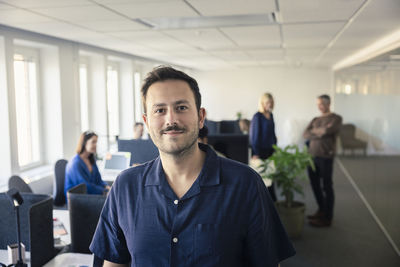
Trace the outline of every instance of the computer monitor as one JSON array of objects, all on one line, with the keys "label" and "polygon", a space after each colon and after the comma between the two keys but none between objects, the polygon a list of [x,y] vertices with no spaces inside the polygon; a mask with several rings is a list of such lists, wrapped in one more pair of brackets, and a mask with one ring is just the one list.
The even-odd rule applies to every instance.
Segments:
[{"label": "computer monitor", "polygon": [[127,140],[119,139],[118,142],[118,151],[123,151],[130,152],[131,154],[131,160],[130,165],[137,164],[141,164],[154,159],[158,157],[159,155],[158,149],[151,140],[145,140],[141,139],[135,140]]},{"label": "computer monitor", "polygon": [[208,135],[208,144],[213,145],[214,149],[222,153],[228,158],[241,162],[248,165],[249,149],[249,140],[248,135],[240,134],[218,134],[216,135]]},{"label": "computer monitor", "polygon": [[104,170],[112,170],[121,171],[126,169],[130,167],[131,153],[129,152],[117,152],[106,155],[105,160],[104,166]]}]

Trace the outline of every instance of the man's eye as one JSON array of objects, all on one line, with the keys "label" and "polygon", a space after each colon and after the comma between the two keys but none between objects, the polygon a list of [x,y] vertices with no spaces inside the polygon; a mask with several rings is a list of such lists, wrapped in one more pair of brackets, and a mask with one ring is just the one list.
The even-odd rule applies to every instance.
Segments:
[{"label": "man's eye", "polygon": [[156,113],[162,113],[166,110],[162,108],[158,108],[160,109],[156,109],[155,112]]},{"label": "man's eye", "polygon": [[177,109],[178,111],[182,111],[187,110],[187,106],[178,106]]}]

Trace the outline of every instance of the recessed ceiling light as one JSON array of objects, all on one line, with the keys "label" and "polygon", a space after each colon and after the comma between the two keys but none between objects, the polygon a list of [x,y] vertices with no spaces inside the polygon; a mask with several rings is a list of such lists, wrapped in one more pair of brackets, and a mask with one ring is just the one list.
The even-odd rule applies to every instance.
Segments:
[{"label": "recessed ceiling light", "polygon": [[243,15],[222,16],[194,17],[187,17],[175,18],[171,17],[157,18],[144,18],[134,19],[134,21],[142,24],[148,27],[155,29],[163,30],[170,29],[188,29],[205,28],[228,27],[248,26],[263,25],[269,25],[276,24],[275,15],[272,13],[265,13],[267,14]]}]

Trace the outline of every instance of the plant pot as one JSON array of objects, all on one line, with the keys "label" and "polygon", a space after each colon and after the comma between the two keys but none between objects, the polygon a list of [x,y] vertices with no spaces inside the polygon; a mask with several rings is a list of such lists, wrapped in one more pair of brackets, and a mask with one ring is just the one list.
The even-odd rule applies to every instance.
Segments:
[{"label": "plant pot", "polygon": [[295,238],[300,237],[303,230],[304,224],[305,211],[305,207],[304,203],[294,201],[291,208],[284,206],[284,202],[277,202],[276,207],[277,211],[286,230],[290,238]]}]

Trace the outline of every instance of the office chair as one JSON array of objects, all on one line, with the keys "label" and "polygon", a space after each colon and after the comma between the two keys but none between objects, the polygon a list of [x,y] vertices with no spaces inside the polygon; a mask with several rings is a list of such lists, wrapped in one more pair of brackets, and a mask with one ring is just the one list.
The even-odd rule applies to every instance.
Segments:
[{"label": "office chair", "polygon": [[103,207],[107,196],[86,194],[86,184],[80,184],[70,189],[67,193],[68,207],[70,218],[71,246],[71,251],[77,253],[90,253],[89,246],[93,236]]},{"label": "office chair", "polygon": [[64,159],[59,159],[55,164],[54,170],[53,187],[53,193],[54,205],[57,206],[61,206],[65,205],[66,201],[64,192],[65,176],[65,172],[66,166],[68,161]]},{"label": "office chair", "polygon": [[363,151],[363,154],[366,155],[367,146],[367,142],[361,140],[356,138],[355,136],[356,128],[354,124],[343,124],[340,131],[339,136],[342,146],[343,153],[344,155],[346,150],[350,150],[350,151],[352,155],[354,151],[358,149]]},{"label": "office chair", "polygon": [[18,190],[20,192],[29,193],[33,193],[32,189],[31,188],[20,176],[14,175],[10,177],[8,181],[8,185],[9,189],[14,188]]}]

